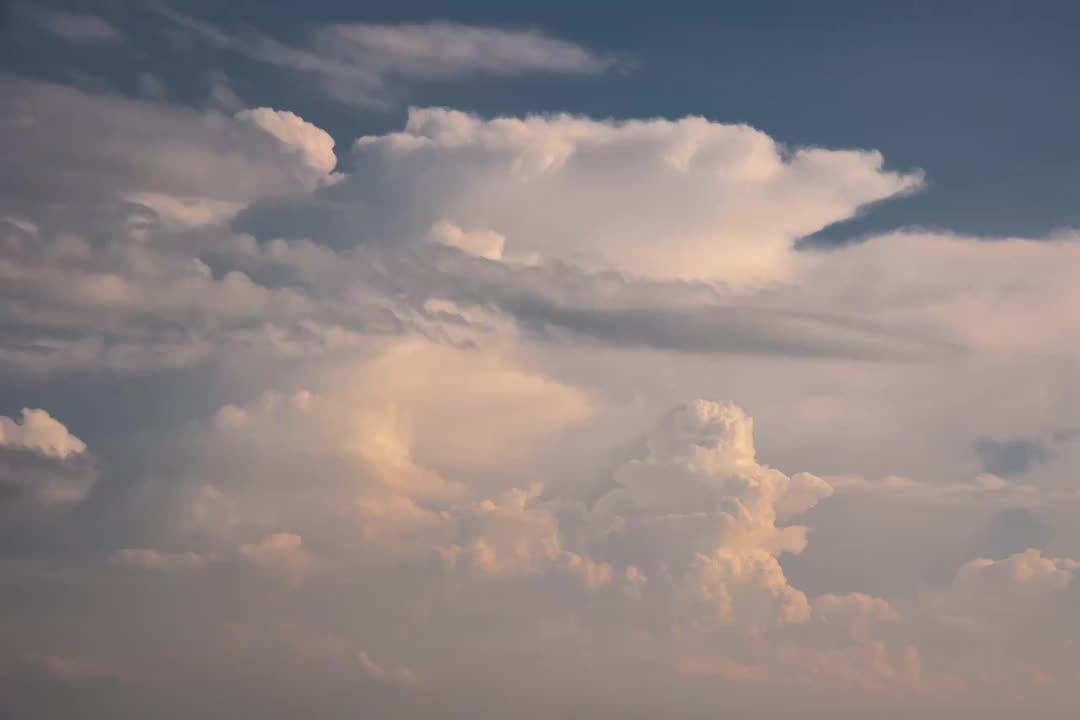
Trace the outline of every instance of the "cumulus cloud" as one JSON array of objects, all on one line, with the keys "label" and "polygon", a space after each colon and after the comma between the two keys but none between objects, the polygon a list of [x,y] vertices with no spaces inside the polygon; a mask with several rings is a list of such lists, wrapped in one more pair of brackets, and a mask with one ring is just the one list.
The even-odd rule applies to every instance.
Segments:
[{"label": "cumulus cloud", "polygon": [[535,487],[528,490],[514,488],[497,500],[484,499],[460,517],[461,534],[457,543],[439,549],[439,553],[452,568],[461,565],[479,574],[506,577],[535,574],[555,570],[577,575],[587,588],[598,588],[607,585],[613,576],[611,566],[562,549],[557,518],[544,506],[532,503],[542,488]]},{"label": "cumulus cloud", "polygon": [[[799,182],[799,152],[787,157],[771,139],[753,130],[692,119],[618,124],[564,117],[489,120],[439,110],[415,111],[405,131],[362,141],[356,179],[341,179],[331,136],[292,113],[266,108],[243,110],[233,116],[97,95],[9,78],[8,101],[35,122],[12,124],[13,183],[0,187],[0,200],[19,212],[4,226],[7,318],[18,331],[7,336],[1,360],[24,369],[47,370],[105,366],[130,370],[191,365],[215,354],[226,344],[292,355],[358,343],[358,334],[416,331],[445,336],[449,323],[430,323],[426,306],[434,298],[497,312],[533,336],[564,343],[584,338],[624,347],[661,347],[700,352],[747,352],[905,360],[949,348],[918,315],[904,328],[852,316],[848,304],[809,311],[801,297],[781,305],[776,299],[734,296],[706,283],[646,282],[613,273],[592,273],[545,257],[575,259],[591,245],[604,248],[599,263],[633,271],[641,244],[674,233],[664,198],[615,198],[641,191],[638,181],[627,185],[620,158],[630,159],[650,178],[666,172],[670,147],[699,144],[686,171],[738,184],[740,152],[773,154],[779,186]],[[695,227],[712,226],[703,257],[717,255],[718,278],[696,257],[694,273],[733,284],[777,281],[790,263],[792,234],[761,228],[771,239],[725,226],[737,216],[722,206],[723,188],[684,195],[702,200],[680,217]],[[877,178],[856,184],[871,194],[900,192],[918,177],[883,172],[872,153],[837,153],[840,165]],[[583,198],[574,183],[601,176],[613,203],[637,208],[633,233],[620,225],[619,214]],[[566,195],[558,229],[531,214],[535,188]],[[565,149],[566,158],[530,180],[518,159],[541,153],[548,143]],[[727,254],[763,259],[759,269],[745,275]],[[829,205],[815,194],[826,185],[806,178],[805,203]],[[239,213],[239,225],[251,225],[256,237],[219,228]],[[648,260],[648,273],[677,277],[683,272]],[[781,202],[758,182],[761,203]],[[483,166],[455,175],[471,155]],[[267,229],[316,241],[265,237]],[[854,211],[864,199],[855,197],[835,219]],[[289,227],[311,207],[310,225]],[[761,208],[766,225],[781,216]],[[733,156],[713,150],[716,144],[733,147]],[[670,183],[693,182],[675,171]],[[454,209],[459,199],[470,206],[467,214]],[[448,141],[458,125],[464,141]],[[438,251],[446,246],[463,251],[463,256]],[[277,206],[288,210],[284,219],[272,215]]]},{"label": "cumulus cloud", "polygon": [[70,433],[63,424],[41,409],[22,408],[20,421],[6,417],[0,417],[0,446],[26,448],[37,451],[47,456],[63,459],[73,454],[79,454],[86,451],[86,444]]},{"label": "cumulus cloud", "polygon": [[96,473],[85,443],[73,434],[60,422],[41,409],[22,408],[20,419],[0,416],[0,488],[5,496],[28,497],[45,504],[65,504],[84,500],[96,480]]},{"label": "cumulus cloud", "polygon": [[336,166],[337,159],[334,153],[334,140],[328,133],[288,111],[280,111],[269,108],[257,108],[238,112],[235,116],[238,120],[252,124],[262,129],[299,155],[320,177],[329,175]]},{"label": "cumulus cloud", "polygon": [[492,260],[498,260],[502,258],[505,238],[498,233],[491,231],[466,231],[452,223],[440,222],[434,225],[431,230],[431,235],[435,241],[455,248],[467,254]]},{"label": "cumulus cloud", "polygon": [[787,150],[763,133],[746,126],[715,123],[699,117],[613,122],[566,115],[487,118],[441,108],[412,108],[403,131],[360,138],[355,145],[359,163],[398,168],[397,181],[419,184],[421,175],[430,177],[412,222],[431,225],[440,221],[492,230],[504,236],[509,250],[611,267],[645,277],[706,279],[740,286],[768,284],[789,277],[790,250],[798,238],[853,215],[861,206],[916,189],[922,181],[919,174],[886,171],[879,153],[806,148]]},{"label": "cumulus cloud", "polygon": [[[241,527],[262,527],[269,536],[288,524],[298,535],[345,533],[380,548],[392,560],[400,553],[413,557],[455,544],[499,548],[498,533],[482,527],[497,518],[518,531],[528,526],[537,531],[531,552],[537,561],[558,561],[574,573],[588,573],[590,568],[558,550],[554,519],[545,512],[530,513],[514,488],[543,478],[508,469],[535,465],[558,440],[591,418],[592,401],[584,391],[558,382],[493,350],[456,349],[429,341],[393,340],[362,364],[326,369],[311,390],[265,393],[247,406],[225,405],[189,432],[202,468],[184,483],[160,485],[168,516],[157,523],[162,527],[201,528],[219,540]],[[293,501],[300,477],[316,477],[301,502]],[[246,540],[249,560],[257,556],[258,548]],[[220,478],[208,495],[204,478]],[[510,549],[505,561],[513,563],[519,549]],[[368,551],[368,559],[379,562],[381,554]],[[455,377],[451,386],[442,379]]]},{"label": "cumulus cloud", "polygon": [[[295,116],[264,108],[232,118],[213,111],[201,112],[155,102],[88,93],[66,87],[7,76],[0,79],[5,98],[3,124],[10,171],[0,186],[0,200],[8,210],[24,213],[63,202],[72,210],[89,211],[72,203],[90,200],[100,203],[125,197],[175,197],[189,205],[201,201],[218,210],[233,202],[242,206],[259,197],[309,191],[330,180],[335,163],[332,139],[321,130]],[[170,206],[159,203],[154,209],[168,210]]]},{"label": "cumulus cloud", "polygon": [[[758,130],[700,119],[609,121],[559,115],[487,119],[446,109],[414,109],[402,130],[360,139],[342,178],[332,136],[296,114],[266,107],[243,110],[221,86],[213,110],[195,110],[4,78],[3,144],[12,169],[0,187],[0,389],[56,410],[94,449],[42,409],[0,420],[0,491],[70,510],[2,515],[4,621],[0,631],[12,657],[116,657],[192,684],[191,698],[223,678],[238,687],[276,687],[278,678],[311,679],[325,703],[358,683],[371,695],[428,696],[440,708],[524,706],[531,693],[593,710],[592,702],[651,698],[714,711],[717,691],[754,709],[772,697],[824,712],[837,696],[901,710],[1013,698],[1036,691],[1075,702],[1077,561],[1074,418],[1075,237],[998,240],[905,230],[828,251],[795,250],[797,238],[920,185],[919,173],[890,171],[876,152],[787,148]],[[438,79],[472,73],[585,70],[581,57],[541,36],[445,26],[323,28],[298,47],[192,26],[208,40],[354,88],[370,55],[374,97],[396,78]],[[731,397],[735,402],[690,401],[652,419],[676,397]],[[67,647],[71,619],[83,648]]]},{"label": "cumulus cloud", "polygon": [[784,515],[797,515],[831,494],[831,488],[818,478],[804,474],[792,478],[756,462],[751,419],[737,406],[698,400],[670,411],[647,436],[648,456],[621,466],[614,472],[614,486],[595,501],[591,513],[593,541],[601,553],[635,553],[623,561],[653,580],[645,588],[646,593],[664,587],[658,580],[665,577],[668,592],[701,622],[748,627],[808,621],[811,606],[802,592],[790,586],[777,559],[782,553],[800,553],[806,545],[805,527],[777,525],[778,507],[792,494]]},{"label": "cumulus cloud", "polygon": [[[341,673],[359,670],[381,685],[404,690],[422,686],[437,698],[453,687],[479,692],[485,682],[533,663],[547,688],[576,688],[569,667],[627,677],[620,655],[652,659],[632,672],[645,683],[669,676],[689,684],[705,678],[735,688],[868,693],[873,697],[938,692],[945,682],[937,668],[951,656],[923,636],[961,607],[965,618],[987,617],[989,585],[1004,584],[1022,602],[1034,592],[1059,596],[1056,612],[1064,611],[1077,564],[1029,552],[1006,560],[963,563],[953,587],[912,607],[864,592],[806,592],[789,579],[782,563],[815,544],[806,526],[790,524],[847,493],[892,497],[913,487],[832,484],[807,473],[788,475],[761,463],[755,446],[753,420],[736,405],[699,400],[676,407],[652,425],[640,450],[618,463],[606,484],[588,500],[566,484],[526,485],[529,453],[492,446],[460,448],[442,436],[449,427],[483,420],[498,407],[504,419],[529,413],[546,394],[572,393],[546,379],[537,395],[519,367],[469,351],[394,342],[385,354],[362,367],[324,375],[325,386],[268,394],[248,405],[228,405],[184,436],[168,438],[178,453],[146,468],[153,475],[179,463],[183,470],[163,479],[163,489],[186,485],[199,492],[163,495],[166,510],[187,496],[194,524],[179,526],[150,515],[156,547],[180,547],[173,553],[133,545],[112,553],[113,564],[146,572],[145,583],[167,574],[206,593],[259,594],[244,574],[214,575],[231,557],[295,589],[291,596],[324,597],[316,616],[299,600],[288,601],[296,618],[353,628],[344,637],[294,625],[282,636],[279,610],[247,621],[247,632],[280,636],[293,655]],[[450,370],[465,388],[498,387],[499,402],[470,391],[457,398],[408,369],[410,353]],[[537,412],[529,433],[511,429],[507,439],[557,433],[589,419],[557,414],[552,426]],[[355,422],[383,406],[383,397],[400,398],[392,423]],[[433,402],[445,403],[454,414],[426,423]],[[343,605],[328,598],[329,584],[346,591]],[[400,629],[417,624],[425,630],[408,641]],[[424,658],[406,667],[383,658]],[[151,511],[145,486],[139,490],[143,512]],[[206,493],[205,478],[217,478],[221,488]],[[182,549],[189,540],[214,553]]]},{"label": "cumulus cloud", "polygon": [[310,575],[324,568],[323,563],[305,550],[301,536],[291,533],[283,532],[269,535],[256,543],[244,544],[239,547],[240,555],[268,573],[275,575],[291,585],[299,585]]}]

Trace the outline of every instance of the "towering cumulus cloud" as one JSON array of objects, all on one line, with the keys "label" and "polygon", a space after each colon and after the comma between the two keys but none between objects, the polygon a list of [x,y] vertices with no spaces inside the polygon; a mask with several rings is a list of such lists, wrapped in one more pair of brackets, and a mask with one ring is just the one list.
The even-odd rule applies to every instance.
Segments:
[{"label": "towering cumulus cloud", "polygon": [[[411,109],[404,131],[358,139],[356,149],[363,163],[375,163],[382,180],[421,188],[420,204],[409,220],[416,223],[449,222],[470,230],[493,230],[506,236],[509,250],[609,267],[648,277],[720,280],[737,285],[767,283],[787,276],[788,255],[795,240],[851,215],[860,207],[919,187],[920,175],[885,171],[880,153],[782,147],[766,134],[743,125],[723,125],[700,118],[607,122],[566,115],[484,119],[446,108]],[[393,179],[382,174],[384,167],[395,167]]]}]

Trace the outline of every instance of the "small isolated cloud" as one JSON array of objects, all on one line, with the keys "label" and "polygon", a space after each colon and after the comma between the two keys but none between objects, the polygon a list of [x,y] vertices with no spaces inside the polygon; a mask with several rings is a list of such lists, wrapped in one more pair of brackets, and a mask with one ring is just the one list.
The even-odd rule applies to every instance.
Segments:
[{"label": "small isolated cloud", "polygon": [[411,669],[405,666],[391,667],[377,662],[366,652],[361,652],[358,658],[360,667],[368,676],[381,683],[404,687],[416,687],[419,683],[416,675]]},{"label": "small isolated cloud", "polygon": [[86,445],[78,438],[71,434],[63,424],[41,409],[22,408],[21,421],[6,417],[0,417],[0,446],[11,448],[25,448],[33,450],[50,457],[64,459],[73,454],[79,454],[86,451]]},{"label": "small isolated cloud", "polygon": [[488,230],[479,230],[467,231],[451,223],[443,221],[435,224],[430,231],[431,236],[434,241],[457,249],[466,254],[491,260],[498,260],[502,258],[506,238],[496,232]]},{"label": "small isolated cloud", "polygon": [[357,23],[321,24],[312,28],[302,43],[289,44],[255,30],[238,36],[202,20],[163,8],[160,13],[178,27],[216,47],[231,50],[267,64],[315,77],[332,95],[348,103],[383,105],[402,81],[445,81],[477,76],[507,76],[538,73],[579,75],[600,73],[616,64],[612,58],[598,55],[578,45],[539,33],[442,22],[397,25]]},{"label": "small isolated cloud", "polygon": [[47,32],[68,43],[79,45],[114,45],[126,43],[126,37],[120,30],[99,16],[88,13],[54,10],[42,10],[36,9],[31,11],[31,15],[38,25]]},{"label": "small isolated cloud", "polygon": [[96,479],[92,460],[84,442],[69,432],[63,424],[41,409],[24,408],[19,419],[0,416],[0,496],[28,497],[45,505],[75,503],[85,499]]},{"label": "small isolated cloud", "polygon": [[284,532],[266,536],[257,543],[240,545],[239,552],[241,556],[263,570],[278,577],[289,585],[299,585],[312,574],[321,570],[325,567],[323,563],[304,550],[302,538],[298,535]]},{"label": "small isolated cloud", "polygon": [[960,568],[955,579],[954,588],[970,592],[975,596],[991,601],[1003,593],[1021,591],[1027,587],[1042,592],[1064,590],[1072,584],[1080,570],[1080,561],[1069,559],[1045,557],[1038,549],[1029,549],[1002,560],[982,558],[971,561]]}]

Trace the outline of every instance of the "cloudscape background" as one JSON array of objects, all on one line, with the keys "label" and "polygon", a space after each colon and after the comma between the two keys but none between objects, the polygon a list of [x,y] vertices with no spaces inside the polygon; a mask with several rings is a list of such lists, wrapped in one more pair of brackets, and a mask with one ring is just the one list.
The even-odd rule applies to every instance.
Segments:
[{"label": "cloudscape background", "polygon": [[809,718],[1074,718],[1080,702],[1080,170],[1077,9],[1067,2],[673,4],[242,2],[84,2],[4,5],[0,62],[0,718]]}]

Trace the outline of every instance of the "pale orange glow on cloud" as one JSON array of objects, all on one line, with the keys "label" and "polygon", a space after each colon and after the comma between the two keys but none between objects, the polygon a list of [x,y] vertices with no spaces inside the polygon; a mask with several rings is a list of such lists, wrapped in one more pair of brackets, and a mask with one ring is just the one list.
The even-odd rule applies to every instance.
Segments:
[{"label": "pale orange glow on cloud", "polygon": [[[618,53],[616,39],[635,37],[633,11],[603,21],[610,42],[587,43],[578,18],[522,17],[520,9],[448,10],[450,20],[366,18],[373,8],[269,5],[257,19],[237,9],[90,6],[74,11],[61,2],[48,11],[19,4],[10,14],[13,65],[0,73],[0,374],[0,718],[291,717],[728,719],[1072,720],[1080,703],[1080,235],[1065,222],[1051,234],[1001,220],[1025,208],[983,208],[976,222],[930,224],[1013,179],[975,184],[938,202],[937,190],[967,175],[932,172],[946,147],[926,128],[952,114],[922,107],[924,126],[881,131],[905,105],[892,75],[907,72],[880,36],[814,46],[757,15],[713,24],[669,13],[638,29],[640,57]],[[769,69],[727,40],[759,23],[753,45],[790,41],[801,65],[832,57],[829,85],[799,88],[800,112],[764,113],[787,102]],[[1006,111],[980,112],[956,150],[988,154],[991,131],[1037,104],[1018,100]],[[688,71],[704,62],[696,32],[709,34],[708,82]],[[1058,222],[1061,194],[1046,193],[1037,209]],[[853,92],[874,113],[830,109]],[[1021,163],[1037,138],[1017,136],[1011,162]],[[874,47],[874,58],[830,55],[847,46]],[[929,77],[910,83],[945,108]],[[994,83],[1006,83],[1012,64],[994,61]],[[1058,77],[1042,67],[1031,92]],[[851,34],[878,26],[836,21]]]}]

